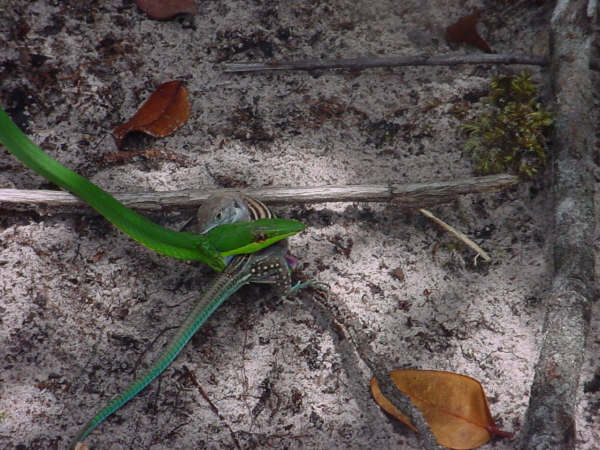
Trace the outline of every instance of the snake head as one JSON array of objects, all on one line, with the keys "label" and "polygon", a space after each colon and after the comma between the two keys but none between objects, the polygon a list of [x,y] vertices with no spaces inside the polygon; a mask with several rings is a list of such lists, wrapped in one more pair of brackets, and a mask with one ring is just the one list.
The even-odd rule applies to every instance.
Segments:
[{"label": "snake head", "polygon": [[197,231],[200,233],[205,233],[220,225],[230,224],[242,221],[247,221],[251,220],[249,211],[245,201],[241,194],[236,192],[229,193],[219,193],[208,198],[197,211]]}]

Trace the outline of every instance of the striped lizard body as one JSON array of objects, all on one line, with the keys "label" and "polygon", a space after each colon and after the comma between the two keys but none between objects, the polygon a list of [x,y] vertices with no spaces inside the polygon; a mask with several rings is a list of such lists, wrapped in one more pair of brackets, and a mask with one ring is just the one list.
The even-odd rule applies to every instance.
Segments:
[{"label": "striped lizard body", "polygon": [[[292,290],[290,272],[286,258],[287,242],[281,241],[256,253],[233,256],[226,269],[215,278],[196,304],[191,312],[156,360],[144,371],[143,375],[128,385],[126,389],[98,412],[94,416],[79,432],[71,446],[75,447],[77,443],[82,441],[104,420],[124,405],[148,385],[169,366],[201,326],[222,303],[243,286],[250,283],[266,283],[274,285],[280,293],[286,294]],[[271,212],[262,202],[238,193],[227,193],[210,197],[197,212],[198,226],[199,232],[206,232],[219,225],[223,224],[274,217]]]}]

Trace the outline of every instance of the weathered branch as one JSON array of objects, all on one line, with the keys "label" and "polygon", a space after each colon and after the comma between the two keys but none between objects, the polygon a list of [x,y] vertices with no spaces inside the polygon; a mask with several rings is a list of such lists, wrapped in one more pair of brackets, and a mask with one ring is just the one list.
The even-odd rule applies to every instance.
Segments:
[{"label": "weathered branch", "polygon": [[[356,388],[355,399],[360,403],[365,402],[362,393],[368,390],[368,380],[362,379],[354,380],[360,372],[359,367],[363,364],[367,366],[372,376],[376,378],[382,393],[396,408],[409,417],[412,424],[418,429],[421,446],[427,450],[433,450],[440,448],[438,444],[422,414],[415,406],[406,395],[401,392],[394,384],[390,376],[391,371],[394,367],[380,355],[373,351],[371,347],[372,338],[364,331],[364,326],[358,317],[346,307],[343,301],[339,301],[329,298],[324,302],[320,302],[308,296],[300,296],[301,300],[305,306],[313,315],[321,327],[329,331],[341,356],[342,362],[349,379],[355,381],[358,386]],[[370,405],[375,406],[375,401],[367,393],[369,405],[361,405],[367,416]]]},{"label": "weathered branch", "polygon": [[590,53],[595,17],[595,7],[588,16],[587,0],[558,0],[551,20],[552,82],[555,97],[554,166],[554,216],[553,247],[554,272],[550,295],[546,301],[547,308],[543,331],[544,339],[536,367],[521,445],[525,449],[575,449],[575,414],[576,398],[589,324],[590,305],[595,296],[594,281],[595,267],[593,237],[595,220],[594,215],[592,163],[594,148],[594,119],[590,113],[593,105],[593,90],[589,71]]},{"label": "weathered branch", "polygon": [[[249,195],[271,204],[287,204],[331,202],[393,202],[400,207],[421,207],[450,202],[460,195],[473,193],[494,192],[506,189],[518,183],[518,178],[512,175],[503,174],[489,176],[460,179],[451,181],[409,184],[329,186],[297,188],[289,187],[268,187],[242,190]],[[158,210],[164,208],[190,208],[197,207],[213,193],[240,189],[212,189],[163,192],[137,193],[117,193],[113,194],[117,199],[129,207],[145,210]],[[39,206],[68,207],[85,205],[81,200],[69,193],[63,191],[0,189],[0,206],[13,208]]]},{"label": "weathered branch", "polygon": [[437,56],[423,55],[405,56],[373,57],[369,56],[363,57],[325,60],[319,59],[304,59],[293,61],[275,61],[263,63],[233,63],[223,64],[219,67],[226,73],[237,72],[270,71],[275,70],[304,70],[327,69],[345,69],[356,70],[377,67],[422,66],[451,66],[463,64],[512,64],[545,66],[550,62],[544,57],[525,55],[495,54],[466,54],[464,55],[443,55]]}]

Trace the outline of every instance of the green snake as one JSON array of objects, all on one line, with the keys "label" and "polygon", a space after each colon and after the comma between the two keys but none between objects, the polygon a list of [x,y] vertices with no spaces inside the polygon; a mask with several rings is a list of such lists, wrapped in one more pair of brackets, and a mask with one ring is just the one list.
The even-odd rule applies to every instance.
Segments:
[{"label": "green snake", "polygon": [[126,207],[108,193],[85,178],[68,169],[47,155],[26,136],[21,131],[0,107],[0,142],[17,158],[28,167],[51,182],[76,195],[121,230],[140,243],[164,255],[180,259],[202,261],[215,270],[222,271],[225,267],[224,257],[228,255],[255,252],[304,229],[304,225],[298,221],[277,219],[241,224],[232,224],[213,229],[205,235],[173,231],[154,223],[143,216]]}]

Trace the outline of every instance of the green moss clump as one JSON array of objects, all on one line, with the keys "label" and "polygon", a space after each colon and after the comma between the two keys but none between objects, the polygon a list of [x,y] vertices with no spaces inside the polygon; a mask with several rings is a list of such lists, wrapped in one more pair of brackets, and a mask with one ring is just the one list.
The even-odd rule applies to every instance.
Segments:
[{"label": "green moss clump", "polygon": [[464,149],[471,154],[475,167],[475,172],[479,174],[492,174],[506,172],[512,172],[527,178],[533,178],[545,165],[548,144],[545,135],[552,123],[552,116],[537,99],[537,89],[529,73],[523,72],[517,77],[496,77],[490,84],[490,92],[485,101],[488,109],[474,121],[460,126],[469,136]]}]

